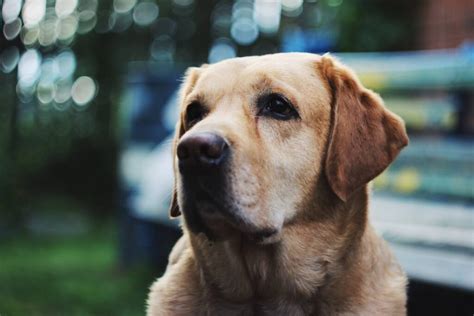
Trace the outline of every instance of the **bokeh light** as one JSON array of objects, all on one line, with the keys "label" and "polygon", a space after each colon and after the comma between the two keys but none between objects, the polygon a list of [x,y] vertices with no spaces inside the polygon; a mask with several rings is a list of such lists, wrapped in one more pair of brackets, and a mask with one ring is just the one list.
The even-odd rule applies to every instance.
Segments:
[{"label": "bokeh light", "polygon": [[29,28],[24,27],[21,32],[20,36],[23,43],[26,47],[32,46],[37,42],[39,35],[39,28],[38,26],[34,26]]},{"label": "bokeh light", "polygon": [[80,0],[77,6],[77,10],[79,13],[85,11],[90,11],[97,12],[98,0]]},{"label": "bokeh light", "polygon": [[[390,231],[379,232],[404,247],[415,245],[413,252],[421,252],[426,244],[430,253],[469,255],[473,251],[467,234],[452,250],[442,243],[449,221],[454,219],[451,201],[465,203],[472,214],[472,134],[473,66],[472,23],[465,10],[449,0],[411,1],[277,0],[221,0],[204,2],[195,0],[0,0],[0,95],[2,107],[0,114],[0,238],[8,242],[0,250],[7,263],[0,270],[4,290],[0,296],[1,315],[59,315],[80,314],[143,315],[143,291],[164,269],[153,261],[159,257],[166,261],[166,235],[160,235],[172,227],[165,222],[167,201],[172,188],[171,171],[162,179],[153,173],[143,181],[143,171],[168,169],[160,161],[162,153],[170,161],[170,135],[179,116],[180,86],[186,68],[236,57],[295,51],[321,54],[330,51],[359,75],[362,83],[382,96],[388,109],[402,117],[410,134],[410,143],[393,166],[374,181],[374,198],[381,192],[399,199],[433,198],[447,205],[445,216],[437,218],[444,234],[430,233],[430,239],[439,238],[435,243],[416,238],[415,243]],[[95,225],[104,226],[108,245],[98,245],[96,259],[75,250],[76,238],[61,238],[75,229],[63,215],[70,212],[93,221],[80,245],[97,240]],[[42,239],[49,245],[59,241],[58,253],[41,250],[55,261],[31,252],[53,225],[59,227],[62,233]],[[142,258],[153,263],[153,270],[142,285],[138,283],[132,270],[143,273]],[[412,215],[428,220],[421,227],[428,228],[433,217],[406,209],[407,227],[415,231]],[[114,291],[114,281],[107,272],[117,267],[127,273],[118,275],[123,291]],[[40,263],[42,271],[54,271],[60,264],[66,273],[41,275],[34,262]],[[82,258],[88,258],[87,268],[93,270],[91,280],[84,280],[84,263]],[[141,198],[149,193],[157,197],[156,188],[166,193],[155,199]],[[98,282],[106,282],[109,286],[96,295]],[[430,265],[411,256],[410,261],[420,264],[422,270]],[[464,271],[453,269],[455,277],[466,280]],[[120,248],[113,237],[118,230],[122,235]],[[122,165],[122,158],[130,156],[135,160]],[[459,219],[461,229],[471,222]],[[162,224],[168,228],[164,231],[154,230]],[[35,242],[23,251],[29,240]],[[109,226],[120,222],[120,229]],[[395,223],[405,230],[403,221]],[[397,214],[404,206],[393,209]],[[443,56],[431,59],[431,54]],[[28,297],[28,303],[18,298]],[[154,243],[159,234],[160,243]]]},{"label": "bokeh light", "polygon": [[58,20],[57,27],[57,38],[62,41],[66,41],[72,38],[75,34],[78,28],[78,20],[76,16],[72,15],[63,18]]},{"label": "bokeh light", "polygon": [[283,14],[290,17],[296,17],[300,15],[303,11],[303,0],[282,0],[281,3]]},{"label": "bokeh light", "polygon": [[243,45],[249,45],[256,41],[258,37],[259,33],[258,27],[254,19],[253,2],[246,0],[237,0],[234,4],[232,10],[232,23],[230,32],[232,37],[238,44]]},{"label": "bokeh light", "polygon": [[232,21],[232,7],[227,3],[219,3],[215,8],[211,14],[212,28],[213,33],[217,37],[224,36],[228,36],[230,28]]},{"label": "bokeh light", "polygon": [[231,33],[232,37],[238,44],[243,45],[249,45],[253,43],[258,37],[259,33],[258,28],[256,24],[252,19],[246,18],[240,18],[232,24],[231,29]]},{"label": "bokeh light", "polygon": [[237,53],[236,47],[235,46],[230,39],[226,38],[221,38],[214,41],[214,42],[211,47],[208,58],[209,63],[215,63],[225,59],[236,57]]},{"label": "bokeh light", "polygon": [[55,83],[54,92],[54,102],[58,103],[59,104],[65,103],[71,99],[72,82],[68,79],[64,79],[66,80],[60,80]]},{"label": "bokeh light", "polygon": [[281,5],[279,1],[256,0],[254,8],[255,8],[255,19],[258,25],[259,29],[262,33],[274,34],[278,31],[280,24],[281,9]]},{"label": "bokeh light", "polygon": [[52,45],[56,42],[58,34],[57,33],[58,28],[57,26],[58,22],[58,18],[55,14],[54,9],[48,8],[45,15],[44,19],[39,23],[39,33],[38,40],[41,46],[48,46]]},{"label": "bokeh light", "polygon": [[12,21],[3,25],[3,33],[6,39],[8,40],[12,40],[17,37],[20,33],[22,25],[21,19],[17,18]]},{"label": "bokeh light", "polygon": [[114,10],[118,13],[124,13],[128,12],[133,9],[137,2],[137,0],[114,0],[113,4]]},{"label": "bokeh light", "polygon": [[41,71],[41,63],[42,57],[36,49],[30,49],[23,53],[19,61],[18,68],[18,82],[21,89],[25,88],[29,88],[33,86],[36,82],[40,75]]},{"label": "bokeh light", "polygon": [[59,18],[63,18],[73,13],[75,10],[77,6],[77,0],[56,0],[55,6],[55,10],[56,14]]},{"label": "bokeh light", "polygon": [[76,58],[74,54],[71,50],[66,50],[57,55],[57,56],[54,60],[56,64],[59,71],[58,76],[61,79],[66,79],[70,77],[74,74],[76,67]]},{"label": "bokeh light", "polygon": [[159,8],[157,4],[152,2],[141,2],[134,8],[133,15],[133,19],[136,24],[140,26],[147,26],[154,22],[157,18],[159,14]]},{"label": "bokeh light", "polygon": [[91,31],[96,26],[97,22],[97,16],[94,10],[85,10],[79,13],[79,21],[78,26],[77,33],[81,34],[85,34]]},{"label": "bokeh light", "polygon": [[71,93],[73,101],[79,106],[83,107],[93,100],[97,92],[97,86],[93,79],[87,76],[82,76],[77,79],[72,86]]},{"label": "bokeh light", "polygon": [[183,17],[188,16],[192,14],[194,10],[194,0],[172,0],[172,11],[175,15]]},{"label": "bokeh light", "polygon": [[50,82],[44,81],[40,81],[38,84],[36,91],[37,98],[40,102],[44,104],[48,104],[52,102],[54,97],[54,84]]},{"label": "bokeh light", "polygon": [[18,17],[21,10],[22,1],[20,0],[5,0],[3,1],[2,12],[2,17],[5,24],[10,23]]},{"label": "bokeh light", "polygon": [[41,22],[45,15],[46,11],[46,0],[25,0],[25,3],[23,7],[22,13],[22,17],[24,25],[28,28],[36,25]]},{"label": "bokeh light", "polygon": [[44,59],[41,65],[41,68],[40,83],[51,85],[56,81],[59,76],[59,72],[60,72],[58,63],[55,62],[55,59],[54,59],[50,57]]},{"label": "bokeh light", "polygon": [[11,46],[6,49],[0,54],[0,70],[4,73],[9,73],[13,71],[17,65],[20,58],[20,54],[18,48],[15,46]]}]

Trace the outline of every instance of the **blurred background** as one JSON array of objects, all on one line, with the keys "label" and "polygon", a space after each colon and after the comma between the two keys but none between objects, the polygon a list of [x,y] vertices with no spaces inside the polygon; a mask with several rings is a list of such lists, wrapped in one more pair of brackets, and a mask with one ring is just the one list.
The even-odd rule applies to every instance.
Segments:
[{"label": "blurred background", "polygon": [[216,62],[231,57],[293,51],[319,53],[332,52],[356,71],[365,85],[381,94],[389,108],[405,120],[412,142],[390,168],[375,180],[371,215],[377,229],[390,243],[410,277],[409,308],[410,315],[471,315],[474,311],[474,17],[474,3],[470,0],[220,0],[0,0],[0,315],[143,315],[148,286],[163,272],[169,251],[180,234],[177,221],[169,221],[167,211],[172,184],[170,137],[177,117],[176,92],[185,67]]}]

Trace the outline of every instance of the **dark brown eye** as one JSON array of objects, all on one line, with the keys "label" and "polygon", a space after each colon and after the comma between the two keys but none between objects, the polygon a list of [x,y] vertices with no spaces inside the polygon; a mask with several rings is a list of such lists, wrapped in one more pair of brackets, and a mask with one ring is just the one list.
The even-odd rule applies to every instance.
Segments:
[{"label": "dark brown eye", "polygon": [[260,109],[259,115],[268,116],[276,119],[283,120],[287,120],[298,117],[298,113],[291,104],[286,98],[278,94],[271,94],[264,97],[259,101],[259,105]]},{"label": "dark brown eye", "polygon": [[207,113],[207,110],[198,102],[193,102],[187,107],[185,117],[186,125],[188,129],[190,128],[204,118],[204,117]]}]

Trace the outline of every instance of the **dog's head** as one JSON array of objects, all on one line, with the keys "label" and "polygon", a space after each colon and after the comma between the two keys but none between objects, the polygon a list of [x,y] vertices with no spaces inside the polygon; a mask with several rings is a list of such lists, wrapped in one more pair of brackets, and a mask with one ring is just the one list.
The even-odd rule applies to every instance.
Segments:
[{"label": "dog's head", "polygon": [[242,233],[250,238],[266,242],[276,240],[283,226],[308,207],[308,200],[318,201],[317,187],[323,185],[329,188],[328,194],[342,203],[350,200],[352,194],[364,186],[386,168],[408,141],[402,121],[385,108],[379,96],[361,86],[354,74],[331,57],[293,53],[231,59],[215,64],[189,69],[181,91],[181,114],[176,130],[174,153],[176,183],[170,213],[174,217],[184,213],[186,226],[194,233],[203,232],[209,236],[222,238]]}]

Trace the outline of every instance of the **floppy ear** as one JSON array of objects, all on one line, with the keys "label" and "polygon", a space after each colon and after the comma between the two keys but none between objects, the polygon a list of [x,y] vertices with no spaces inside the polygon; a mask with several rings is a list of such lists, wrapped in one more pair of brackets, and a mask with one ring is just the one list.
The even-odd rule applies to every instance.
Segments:
[{"label": "floppy ear", "polygon": [[169,215],[171,218],[175,218],[181,215],[181,212],[179,208],[177,197],[177,187],[176,183],[177,179],[176,180],[177,174],[177,167],[175,162],[176,152],[177,143],[179,139],[184,133],[184,131],[182,131],[182,127],[181,118],[180,118],[177,124],[176,128],[175,137],[174,137],[172,150],[173,154],[173,160],[174,182],[169,210]]},{"label": "floppy ear", "polygon": [[396,157],[402,148],[408,144],[408,139],[403,121],[396,115],[386,109],[381,98],[375,93],[363,87],[353,72],[326,54],[319,63],[319,69],[323,77],[328,82],[332,95],[332,122],[327,155],[325,163],[325,173],[331,188],[342,201],[347,201],[351,194],[381,173]]},{"label": "floppy ear", "polygon": [[[173,143],[172,151],[173,157],[173,168],[175,177],[169,212],[170,217],[173,218],[177,217],[181,215],[181,210],[180,212],[177,196],[177,186],[176,184],[178,172],[176,164],[176,150],[179,140],[185,132],[183,122],[183,113],[180,113],[178,121],[176,125],[174,138]],[[200,68],[196,67],[191,67],[187,69],[185,74],[183,83],[180,89],[179,104],[181,110],[185,98],[192,90],[195,85],[197,80],[199,76]],[[207,66],[206,64],[201,67]]]}]

